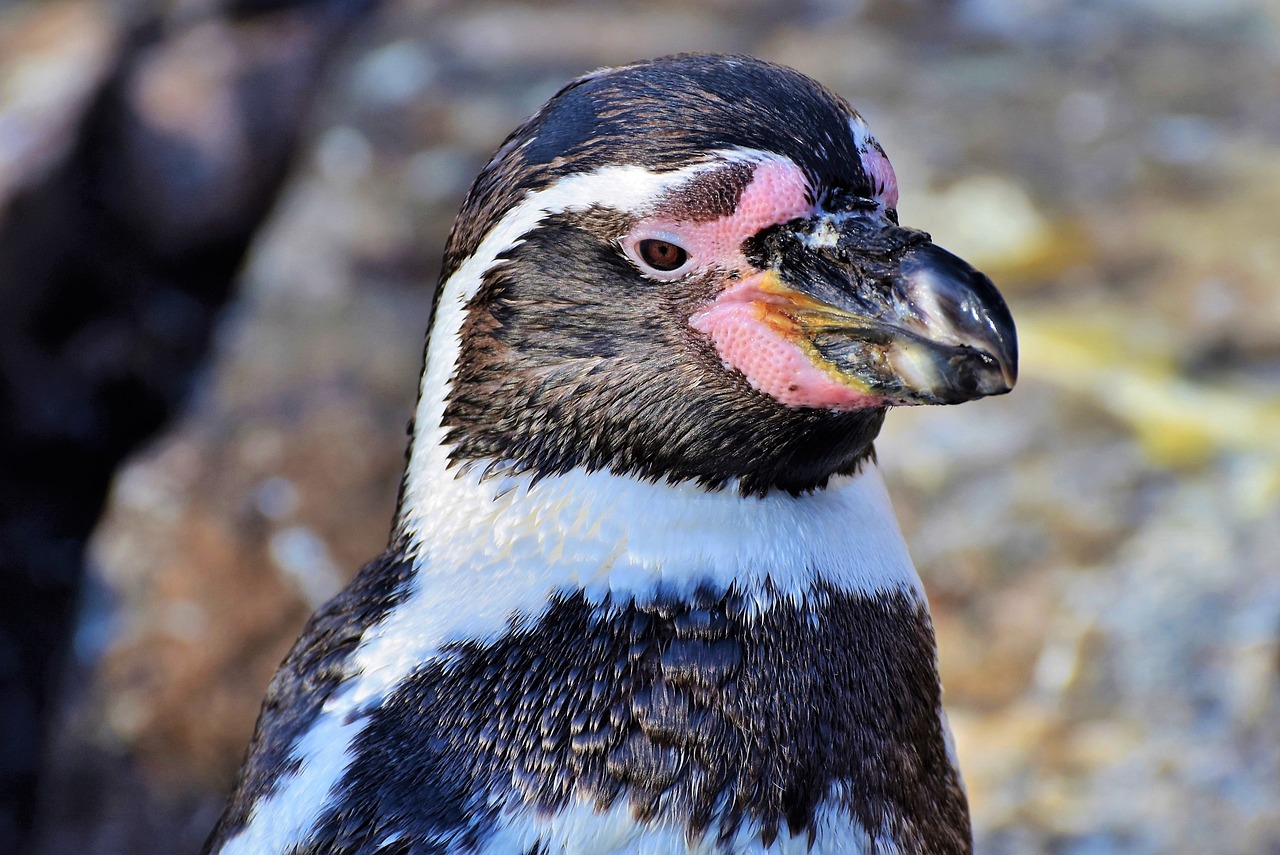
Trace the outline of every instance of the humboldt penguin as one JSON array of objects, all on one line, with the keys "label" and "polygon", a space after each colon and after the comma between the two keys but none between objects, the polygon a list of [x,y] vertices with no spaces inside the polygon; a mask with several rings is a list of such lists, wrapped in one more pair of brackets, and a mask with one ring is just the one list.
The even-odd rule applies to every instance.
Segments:
[{"label": "humboldt penguin", "polygon": [[476,180],[448,239],[396,520],[389,547],[312,618],[271,684],[242,771],[206,852],[304,855],[374,853],[965,853],[972,849],[968,803],[944,716],[929,608],[875,464],[873,444],[890,406],[958,403],[1009,391],[1016,379],[1016,339],[1010,312],[989,279],[897,218],[897,179],[881,145],[848,102],[797,71],[744,56],[684,55],[599,71],[572,81],[508,137]]}]

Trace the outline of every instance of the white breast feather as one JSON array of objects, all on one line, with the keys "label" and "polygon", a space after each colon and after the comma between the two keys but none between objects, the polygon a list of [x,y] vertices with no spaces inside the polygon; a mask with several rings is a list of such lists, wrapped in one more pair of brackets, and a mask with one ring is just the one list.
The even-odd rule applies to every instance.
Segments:
[{"label": "white breast feather", "polygon": [[717,855],[726,851],[745,855],[902,855],[886,829],[881,829],[874,842],[856,819],[844,809],[830,806],[839,803],[839,792],[832,792],[813,817],[815,837],[812,849],[808,845],[808,829],[792,838],[784,827],[768,849],[761,844],[758,828],[745,824],[729,842],[727,850],[719,847],[713,825],[706,835],[691,842],[686,840],[683,827],[659,822],[640,824],[633,819],[628,805],[621,798],[609,811],[597,812],[590,804],[576,803],[553,815],[539,816],[525,810],[504,816],[496,833],[485,842],[481,855],[504,855],[529,851],[536,842],[543,845],[539,851],[561,855]]}]

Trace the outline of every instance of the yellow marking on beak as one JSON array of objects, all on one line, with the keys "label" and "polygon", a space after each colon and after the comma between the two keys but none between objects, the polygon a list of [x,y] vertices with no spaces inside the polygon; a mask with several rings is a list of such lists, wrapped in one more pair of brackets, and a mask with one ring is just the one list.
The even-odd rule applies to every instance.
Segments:
[{"label": "yellow marking on beak", "polygon": [[799,347],[813,365],[838,383],[861,393],[871,395],[878,394],[867,378],[842,371],[823,357],[813,343],[813,337],[820,332],[835,329],[847,331],[865,325],[866,319],[843,312],[792,287],[783,281],[774,270],[763,272],[754,287],[764,298],[750,301],[756,317],[783,338]]}]

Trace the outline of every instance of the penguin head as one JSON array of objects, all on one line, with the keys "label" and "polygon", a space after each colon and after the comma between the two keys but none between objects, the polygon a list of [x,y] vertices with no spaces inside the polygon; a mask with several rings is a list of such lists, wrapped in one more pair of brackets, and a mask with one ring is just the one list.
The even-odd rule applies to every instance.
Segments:
[{"label": "penguin head", "polygon": [[709,489],[732,487],[745,495],[818,490],[834,475],[852,473],[867,458],[889,406],[954,403],[1009,391],[1016,379],[1017,345],[1010,313],[990,280],[921,232],[898,224],[896,176],[882,148],[857,112],[839,97],[795,70],[744,57],[678,56],[589,74],[569,84],[509,137],[476,181],[450,236],[446,256],[432,347],[457,347],[448,380],[442,424],[454,463],[479,461],[544,477],[580,467],[651,480],[694,481]]}]

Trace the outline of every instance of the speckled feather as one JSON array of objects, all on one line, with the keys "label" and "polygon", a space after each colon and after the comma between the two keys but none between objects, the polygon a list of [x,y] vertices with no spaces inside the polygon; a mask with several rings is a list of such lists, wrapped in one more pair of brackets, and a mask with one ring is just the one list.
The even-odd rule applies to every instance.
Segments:
[{"label": "speckled feather", "polygon": [[904,592],[871,598],[818,589],[801,603],[776,608],[761,619],[748,619],[733,594],[645,607],[588,604],[580,595],[555,598],[539,618],[521,617],[494,643],[455,643],[414,673],[379,707],[353,747],[354,759],[335,801],[299,854],[395,852],[384,840],[417,841],[403,852],[490,851],[488,841],[517,814],[555,814],[575,799],[587,799],[602,812],[623,801],[640,821],[677,827],[687,839],[734,840],[747,827],[763,848],[780,836],[812,835],[816,810],[840,782],[840,804],[866,828],[878,829],[888,817],[886,846],[917,853],[964,852],[968,829],[962,790],[943,748],[932,632],[925,607]]}]

